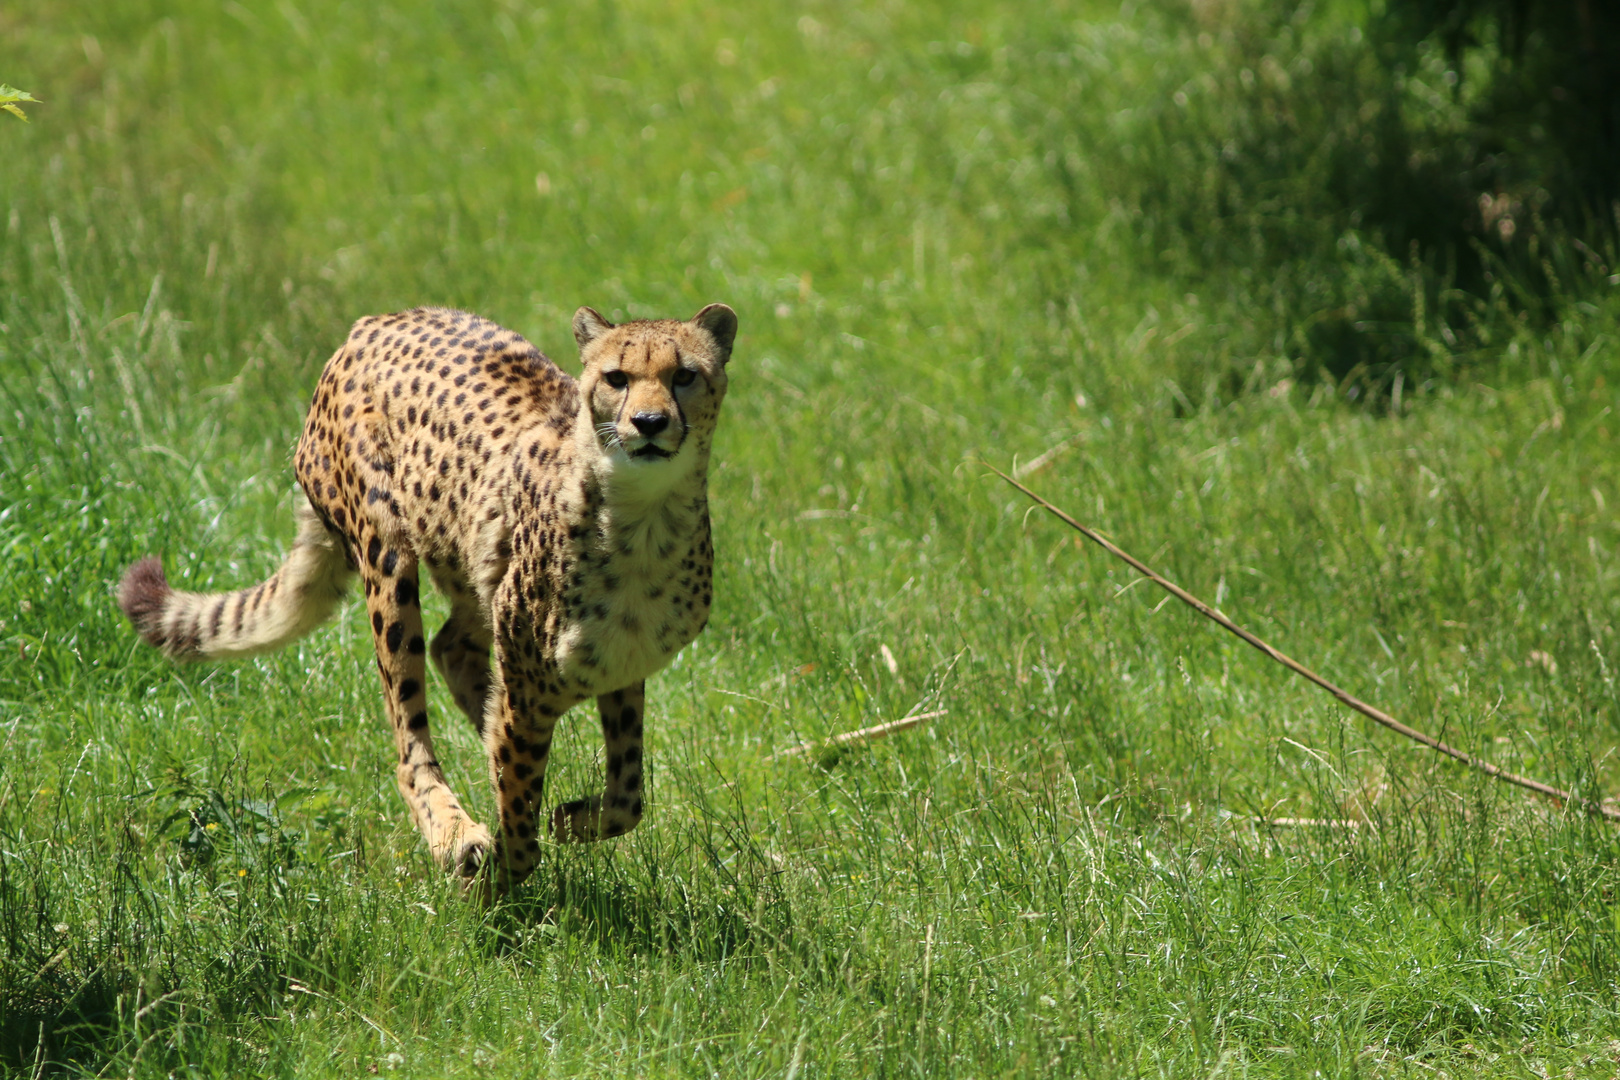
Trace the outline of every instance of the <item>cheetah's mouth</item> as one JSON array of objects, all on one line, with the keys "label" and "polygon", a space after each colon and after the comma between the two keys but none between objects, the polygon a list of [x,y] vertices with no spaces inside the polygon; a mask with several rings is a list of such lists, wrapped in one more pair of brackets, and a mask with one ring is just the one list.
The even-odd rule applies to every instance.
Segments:
[{"label": "cheetah's mouth", "polygon": [[667,451],[649,442],[640,448],[629,453],[630,458],[640,460],[665,460],[674,456],[673,451]]}]

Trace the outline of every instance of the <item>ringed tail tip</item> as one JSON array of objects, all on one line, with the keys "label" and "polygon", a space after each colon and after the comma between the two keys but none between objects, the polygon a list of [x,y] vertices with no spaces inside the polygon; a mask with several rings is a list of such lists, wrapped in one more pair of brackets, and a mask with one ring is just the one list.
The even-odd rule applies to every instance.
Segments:
[{"label": "ringed tail tip", "polygon": [[161,619],[171,591],[159,559],[155,557],[146,557],[131,565],[121,580],[116,593],[118,605],[143,639],[150,645],[161,647],[163,643]]}]

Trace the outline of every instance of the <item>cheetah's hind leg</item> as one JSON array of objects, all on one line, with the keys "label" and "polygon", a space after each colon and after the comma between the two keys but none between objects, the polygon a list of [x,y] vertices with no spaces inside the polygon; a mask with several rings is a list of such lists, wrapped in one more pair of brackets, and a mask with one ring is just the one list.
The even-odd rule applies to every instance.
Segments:
[{"label": "cheetah's hind leg", "polygon": [[411,551],[385,543],[369,523],[364,523],[355,548],[366,553],[360,571],[366,582],[366,600],[384,692],[386,711],[396,737],[397,783],[413,818],[440,867],[469,881],[479,874],[495,844],[488,829],[470,818],[447,783],[434,749],[427,708],[425,678],[425,649],[422,633],[417,561]]},{"label": "cheetah's hind leg", "polygon": [[455,593],[442,588],[452,599],[452,614],[434,637],[430,647],[430,654],[435,666],[444,679],[458,707],[469,717],[480,737],[484,735],[485,713],[491,680],[490,667],[491,632],[486,620],[476,606],[466,603]]}]

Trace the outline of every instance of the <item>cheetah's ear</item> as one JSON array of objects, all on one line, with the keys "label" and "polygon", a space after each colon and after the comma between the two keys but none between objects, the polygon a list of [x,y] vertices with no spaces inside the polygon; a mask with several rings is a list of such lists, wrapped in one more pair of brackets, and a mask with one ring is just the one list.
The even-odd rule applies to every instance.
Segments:
[{"label": "cheetah's ear", "polygon": [[721,350],[721,362],[726,363],[729,359],[736,335],[738,322],[737,316],[733,309],[723,303],[715,303],[705,307],[690,320],[692,324],[708,332]]},{"label": "cheetah's ear", "polygon": [[609,331],[614,327],[597,312],[588,306],[582,306],[576,312],[572,321],[572,330],[579,348],[583,351],[589,343]]}]

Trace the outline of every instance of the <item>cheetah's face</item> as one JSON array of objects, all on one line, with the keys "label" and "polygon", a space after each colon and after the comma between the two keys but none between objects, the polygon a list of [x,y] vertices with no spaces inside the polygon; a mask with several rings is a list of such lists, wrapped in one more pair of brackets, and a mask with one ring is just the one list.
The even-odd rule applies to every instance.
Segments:
[{"label": "cheetah's face", "polygon": [[654,467],[691,459],[683,451],[712,430],[726,389],[726,365],[736,333],[736,314],[724,304],[708,305],[687,323],[673,320],[640,321],[614,326],[589,307],[580,308],[572,322],[584,369],[579,383],[601,446],[615,460],[638,466]]}]

